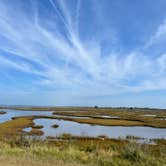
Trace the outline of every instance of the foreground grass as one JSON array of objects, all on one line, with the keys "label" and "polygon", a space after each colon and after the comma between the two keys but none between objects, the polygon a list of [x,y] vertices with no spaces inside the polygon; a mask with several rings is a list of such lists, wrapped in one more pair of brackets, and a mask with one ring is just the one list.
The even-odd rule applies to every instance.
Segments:
[{"label": "foreground grass", "polygon": [[165,146],[140,145],[135,143],[131,143],[120,140],[111,140],[87,139],[63,140],[65,141],[59,140],[50,142],[46,140],[44,141],[39,140],[27,139],[20,137],[13,138],[9,139],[0,139],[0,166],[31,166],[50,166],[54,165],[61,166],[123,166],[132,166],[133,164],[136,166],[162,166],[166,164],[166,151]]}]

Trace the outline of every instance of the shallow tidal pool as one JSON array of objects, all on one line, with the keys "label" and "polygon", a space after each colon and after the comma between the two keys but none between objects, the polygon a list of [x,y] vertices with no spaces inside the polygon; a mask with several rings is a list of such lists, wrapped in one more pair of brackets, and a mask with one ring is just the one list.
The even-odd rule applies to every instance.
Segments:
[{"label": "shallow tidal pool", "polygon": [[[50,119],[36,119],[34,121],[36,125],[43,125],[44,123],[44,128],[41,130],[44,132],[44,136],[58,136],[64,133],[69,133],[73,135],[80,136],[89,136],[96,137],[102,135],[104,135],[112,138],[125,137],[129,135],[146,138],[165,138],[166,140],[166,129],[157,128],[147,127],[131,127],[111,126],[103,126],[97,125],[83,124],[75,122],[62,120]],[[50,127],[55,124],[59,125],[59,127],[57,128]]]},{"label": "shallow tidal pool", "polygon": [[[41,125],[44,127],[41,129],[44,133],[45,134],[41,137],[54,136],[59,136],[64,133],[67,133],[78,136],[87,136],[96,137],[102,135],[104,135],[111,138],[117,138],[121,137],[123,138],[129,135],[136,136],[134,137],[149,138],[147,139],[154,138],[165,138],[166,140],[166,129],[161,128],[143,127],[145,126],[139,127],[141,126],[133,127],[113,126],[103,126],[97,125],[83,124],[71,121],[54,119],[47,119],[41,118],[43,119],[35,119],[34,121],[36,125]],[[12,110],[5,110],[6,114],[4,114],[0,115],[0,123],[7,121],[12,119],[12,117],[23,116],[39,115],[50,116],[52,115],[52,111],[32,111]],[[53,125],[56,124],[60,126],[57,128],[53,128],[52,125]],[[23,130],[29,132],[32,128],[26,128]]]},{"label": "shallow tidal pool", "polygon": [[0,123],[2,123],[8,121],[12,119],[12,117],[24,116],[39,115],[51,116],[52,115],[52,111],[32,111],[28,110],[30,111],[25,110],[27,111],[19,110],[5,110],[3,111],[7,113],[3,114],[1,114],[0,117]]}]

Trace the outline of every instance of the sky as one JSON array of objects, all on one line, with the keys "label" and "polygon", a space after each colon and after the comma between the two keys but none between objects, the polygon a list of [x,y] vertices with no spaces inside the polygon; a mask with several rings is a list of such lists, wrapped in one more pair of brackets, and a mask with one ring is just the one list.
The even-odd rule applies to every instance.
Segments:
[{"label": "sky", "polygon": [[155,107],[166,108],[166,19],[166,0],[160,0],[155,1],[149,0],[25,0],[0,0],[0,100],[0,104],[17,105],[46,105],[58,106],[63,105],[68,106],[92,106],[96,105],[103,106],[118,106]]}]

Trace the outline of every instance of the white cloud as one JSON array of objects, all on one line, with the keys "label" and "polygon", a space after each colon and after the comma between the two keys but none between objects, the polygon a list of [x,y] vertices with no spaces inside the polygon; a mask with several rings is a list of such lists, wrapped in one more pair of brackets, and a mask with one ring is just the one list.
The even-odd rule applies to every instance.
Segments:
[{"label": "white cloud", "polygon": [[166,38],[166,20],[165,20],[160,24],[162,25],[159,25],[157,29],[154,33],[150,38],[146,44],[145,46],[146,48],[151,46],[159,42],[162,42],[164,40],[165,42]]},{"label": "white cloud", "polygon": [[[57,1],[59,5],[59,9],[55,4],[55,1],[50,0],[50,4],[54,10],[55,13],[65,28],[64,32],[62,33],[55,20],[50,19],[51,24],[47,24],[49,20],[42,20],[38,8],[34,2],[34,15],[35,19],[33,19],[24,13],[24,10],[12,8],[12,2],[9,6],[5,1],[0,1],[0,10],[2,11],[0,14],[0,36],[2,36],[13,44],[5,44],[0,39],[0,49],[18,58],[22,58],[28,63],[18,61],[14,58],[10,59],[9,57],[4,58],[0,54],[0,67],[3,65],[14,68],[23,72],[27,72],[38,76],[42,76],[43,80],[40,84],[54,87],[67,85],[71,91],[79,89],[79,93],[100,94],[106,94],[117,93],[125,91],[137,91],[159,89],[166,89],[166,82],[164,78],[166,71],[166,55],[164,54],[154,58],[141,52],[133,50],[127,55],[120,52],[113,52],[107,55],[102,55],[102,47],[99,40],[93,40],[89,36],[89,41],[82,41],[79,37],[79,27],[81,7],[80,1],[78,1],[75,13],[77,17],[73,17],[65,1]],[[148,47],[166,35],[166,22],[164,22],[157,30],[148,42]],[[52,26],[54,26],[55,30],[50,30]],[[13,17],[13,12],[16,15]]]}]

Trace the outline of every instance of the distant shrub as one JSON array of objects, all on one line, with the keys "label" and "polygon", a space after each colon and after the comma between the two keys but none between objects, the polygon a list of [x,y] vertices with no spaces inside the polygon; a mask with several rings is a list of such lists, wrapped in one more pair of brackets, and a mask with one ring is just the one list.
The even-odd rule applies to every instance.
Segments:
[{"label": "distant shrub", "polygon": [[35,125],[31,127],[34,129],[42,129],[44,127],[41,125],[36,125],[35,127]]},{"label": "distant shrub", "polygon": [[69,133],[62,133],[64,134],[60,135],[61,138],[66,139],[71,139],[72,137],[73,136]]},{"label": "distant shrub", "polygon": [[56,124],[55,124],[51,126],[54,128],[58,128],[60,126]]}]

